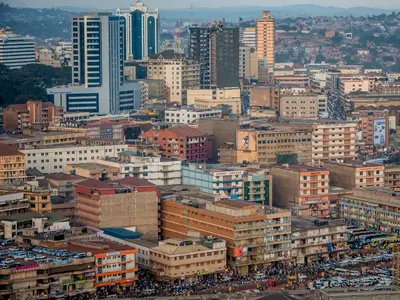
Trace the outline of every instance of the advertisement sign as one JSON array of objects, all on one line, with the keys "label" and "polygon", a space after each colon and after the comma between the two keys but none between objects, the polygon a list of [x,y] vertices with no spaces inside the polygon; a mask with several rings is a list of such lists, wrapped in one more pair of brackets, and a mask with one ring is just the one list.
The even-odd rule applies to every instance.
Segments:
[{"label": "advertisement sign", "polygon": [[13,271],[15,272],[30,271],[35,270],[40,266],[37,264],[29,264],[31,265],[18,266],[13,268]]},{"label": "advertisement sign", "polygon": [[374,120],[374,146],[384,146],[386,141],[386,121],[384,120]]}]

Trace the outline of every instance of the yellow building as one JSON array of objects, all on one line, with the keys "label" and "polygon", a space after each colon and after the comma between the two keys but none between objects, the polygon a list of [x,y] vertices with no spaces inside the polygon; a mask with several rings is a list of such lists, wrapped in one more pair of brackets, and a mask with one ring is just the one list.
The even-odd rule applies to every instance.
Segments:
[{"label": "yellow building", "polygon": [[12,147],[12,146],[1,143],[0,146],[0,184],[4,184],[19,183],[25,181],[27,177],[26,174],[26,155]]},{"label": "yellow building", "polygon": [[48,190],[42,190],[36,189],[38,190],[34,190],[25,192],[26,197],[29,201],[30,205],[29,211],[32,212],[42,213],[47,212],[52,212],[51,196],[51,192]]},{"label": "yellow building", "polygon": [[213,108],[224,104],[229,105],[232,109],[232,114],[241,114],[241,103],[240,88],[231,87],[233,88],[211,89],[192,89],[187,91],[187,105],[192,105],[196,108],[205,109]]},{"label": "yellow building", "polygon": [[330,173],[330,182],[332,186],[338,187],[350,190],[354,188],[364,187],[379,186],[384,186],[384,173],[385,168],[384,165],[364,165],[362,162],[353,160],[338,160],[340,161],[326,162],[323,164],[325,168],[329,169]]},{"label": "yellow building", "polygon": [[265,59],[266,65],[270,68],[274,68],[275,58],[275,35],[274,20],[271,16],[269,11],[263,11],[263,18],[257,18],[256,23],[256,47],[258,55],[258,59]]},{"label": "yellow building", "polygon": [[395,191],[400,192],[400,166],[398,165],[390,165],[385,167],[385,174],[384,178],[385,184],[386,187],[390,188]]},{"label": "yellow building", "polygon": [[159,277],[169,280],[184,280],[188,282],[196,281],[200,279],[204,276],[214,275],[215,277],[218,273],[225,272],[226,266],[226,254],[227,250],[225,241],[221,239],[216,239],[202,242],[191,239],[183,239],[173,238],[160,242],[159,246],[150,248],[150,261],[152,268],[152,272]]}]

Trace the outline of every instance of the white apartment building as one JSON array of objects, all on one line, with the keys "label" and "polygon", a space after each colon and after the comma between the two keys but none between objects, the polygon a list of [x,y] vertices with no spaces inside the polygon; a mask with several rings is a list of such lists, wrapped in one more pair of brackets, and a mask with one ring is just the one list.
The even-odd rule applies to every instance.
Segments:
[{"label": "white apartment building", "polygon": [[119,154],[118,158],[109,158],[96,160],[97,163],[112,167],[120,168],[120,176],[121,178],[130,176],[145,179],[156,185],[177,185],[181,184],[181,160],[162,158],[158,156],[139,156],[133,152],[126,151]]},{"label": "white apartment building", "polygon": [[247,46],[255,49],[256,47],[256,28],[245,28],[243,34],[242,43]]},{"label": "white apartment building", "polygon": [[35,168],[43,173],[47,173],[64,172],[66,164],[86,163],[93,162],[106,157],[117,157],[119,152],[125,151],[128,149],[128,145],[124,144],[118,145],[96,146],[70,145],[32,149],[20,150],[22,152],[26,154],[26,168]]},{"label": "white apartment building", "polygon": [[226,105],[231,106],[232,113],[240,115],[241,113],[241,101],[240,88],[236,88],[232,87],[233,88],[211,89],[192,89],[187,91],[187,105],[192,105],[196,108],[201,109],[208,109],[217,107],[222,105]]},{"label": "white apartment building", "polygon": [[23,37],[19,35],[13,33],[9,27],[4,29],[0,29],[0,63],[5,65],[11,69],[16,69],[20,68],[25,65],[35,63],[35,45],[34,38],[30,37]]},{"label": "white apartment building", "polygon": [[222,110],[218,109],[201,110],[189,109],[182,108],[180,109],[171,109],[165,111],[165,122],[173,124],[185,124],[192,123],[200,119],[212,117],[222,117]]}]

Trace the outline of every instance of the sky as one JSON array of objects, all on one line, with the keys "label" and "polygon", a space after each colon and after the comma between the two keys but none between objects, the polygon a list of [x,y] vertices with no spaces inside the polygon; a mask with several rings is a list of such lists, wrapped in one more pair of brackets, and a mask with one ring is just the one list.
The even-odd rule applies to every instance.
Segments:
[{"label": "sky", "polygon": [[[378,1],[374,0],[305,0],[280,0],[277,4],[277,1],[265,0],[180,0],[141,0],[151,8],[158,8],[162,9],[171,8],[188,8],[192,3],[194,7],[222,7],[245,6],[281,6],[297,4],[316,4],[324,6],[348,7],[363,6],[390,9],[400,9],[400,0],[382,0]],[[4,1],[12,6],[20,6],[42,8],[61,6],[70,6],[90,8],[96,7],[101,9],[126,8],[135,0],[0,0],[0,2]]]}]

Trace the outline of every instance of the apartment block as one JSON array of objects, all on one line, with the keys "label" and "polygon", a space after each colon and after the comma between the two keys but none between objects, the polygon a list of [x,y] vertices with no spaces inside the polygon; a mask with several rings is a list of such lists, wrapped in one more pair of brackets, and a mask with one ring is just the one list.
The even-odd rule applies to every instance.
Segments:
[{"label": "apartment block", "polygon": [[151,272],[160,278],[168,280],[183,280],[186,282],[196,282],[206,276],[211,276],[216,277],[218,273],[223,273],[226,269],[226,252],[227,250],[225,241],[221,239],[215,239],[201,243],[191,239],[177,238],[172,238],[159,242],[159,245],[150,249],[150,260],[152,267]]},{"label": "apartment block", "polygon": [[128,149],[128,145],[124,144],[120,144],[116,145],[99,146],[85,145],[62,145],[51,147],[36,148],[21,150],[26,156],[26,163],[28,168],[35,168],[44,173],[64,172],[66,165],[70,164],[95,162],[98,159],[106,157],[117,157],[119,152],[125,151]]},{"label": "apartment block", "polygon": [[358,140],[358,146],[361,153],[369,155],[373,155],[382,150],[389,147],[389,116],[383,112],[379,114],[378,113],[368,112],[368,113],[357,116],[359,127],[361,130],[361,139]]},{"label": "apartment block", "polygon": [[195,162],[206,162],[209,156],[212,157],[212,137],[205,134],[196,129],[189,127],[177,127],[175,128],[146,131],[140,135],[141,141],[143,143],[156,145],[159,147],[164,158],[180,158]]},{"label": "apartment block", "polygon": [[271,165],[275,164],[294,163],[299,162],[307,164],[312,162],[312,153],[311,130],[308,128],[296,128],[296,126],[277,127],[271,126],[266,126],[261,129],[241,129],[236,131],[237,162],[257,162]]},{"label": "apartment block", "polygon": [[39,126],[39,128],[46,128],[51,125],[55,125],[59,124],[63,119],[63,115],[64,111],[62,106],[56,106],[50,102],[33,101],[29,101],[25,104],[14,104],[7,107],[3,109],[3,114],[4,130],[17,130],[22,131],[24,128],[32,126]]},{"label": "apartment block", "polygon": [[298,214],[304,216],[329,217],[329,171],[330,170],[318,167],[311,167],[306,165],[296,164],[291,165],[271,167],[271,173],[273,177],[273,199],[275,205],[278,205],[284,208],[292,208],[298,211]]},{"label": "apartment block", "polygon": [[207,193],[220,195],[224,197],[228,197],[232,199],[243,199],[243,181],[244,171],[239,169],[227,168],[219,165],[207,164],[200,164],[191,163],[182,166],[182,184],[192,185],[199,187],[202,192],[207,192]]},{"label": "apartment block", "polygon": [[385,168],[384,175],[385,187],[391,188],[393,190],[397,192],[400,192],[400,166],[398,165],[386,165]]},{"label": "apartment block", "polygon": [[110,181],[106,182],[92,179],[85,180],[77,184],[75,192],[77,196],[76,218],[79,223],[96,228],[121,227],[136,227],[136,232],[140,234],[144,239],[154,240],[158,240],[158,200],[156,186],[146,180],[131,177],[127,177],[118,181]]},{"label": "apartment block", "polygon": [[332,186],[339,187],[344,189],[351,190],[354,188],[369,187],[375,187],[384,186],[385,182],[384,180],[385,174],[385,165],[379,165],[375,164],[369,165],[365,164],[359,161],[351,160],[338,160],[340,161],[324,162],[323,166],[330,171],[330,183]]},{"label": "apartment block", "polygon": [[188,60],[184,55],[176,53],[172,50],[165,50],[162,52],[149,57],[148,61],[147,74],[147,79],[155,79],[164,80],[167,91],[167,98],[169,102],[173,102],[185,105],[187,101],[187,89],[196,89],[200,88],[200,64],[192,60]]},{"label": "apartment block", "polygon": [[270,68],[273,68],[275,63],[275,24],[274,20],[271,16],[269,11],[263,11],[263,18],[256,18],[256,47],[258,54],[258,58],[265,60],[265,64]]},{"label": "apartment block", "polygon": [[136,152],[127,151],[119,153],[117,158],[106,158],[96,162],[106,167],[117,168],[118,178],[132,177],[145,179],[158,186],[166,185],[181,184],[181,165],[182,163],[180,159],[167,158],[163,158],[159,156],[153,156],[141,154],[137,154]]},{"label": "apartment block", "polygon": [[400,234],[400,220],[398,216],[400,212],[400,194],[389,188],[377,187],[370,187],[366,188],[358,188],[353,190],[353,195],[346,195],[341,197],[340,204],[340,213],[342,218],[344,218],[353,225],[357,226],[394,234]]},{"label": "apartment block", "polygon": [[172,124],[189,124],[194,123],[200,119],[211,118],[217,118],[222,116],[222,109],[204,109],[182,108],[176,108],[174,109],[167,109],[165,112],[165,122]]},{"label": "apartment block", "polygon": [[272,207],[272,180],[273,180],[271,175],[267,175],[266,172],[261,170],[257,171],[249,169],[246,170],[246,174],[243,178],[244,188],[244,194],[243,198],[245,201],[249,201],[256,204],[260,204],[266,206]]},{"label": "apartment block", "polygon": [[72,172],[72,174],[66,170],[67,174],[63,173],[50,173],[45,176],[46,180],[53,186],[56,191],[58,196],[65,198],[69,200],[74,198],[74,193],[75,185],[79,182],[85,180],[85,178],[77,175]]},{"label": "apartment block", "polygon": [[315,262],[328,261],[332,259],[338,259],[349,250],[347,243],[347,226],[344,220],[326,220],[310,217],[292,217],[292,240],[291,245],[292,251],[292,255],[297,265],[309,264]]},{"label": "apartment block", "polygon": [[310,77],[306,75],[298,74],[294,75],[286,75],[274,76],[274,80],[275,84],[283,86],[283,85],[296,86],[305,88],[310,86]]},{"label": "apartment block", "polygon": [[0,217],[2,217],[19,214],[27,212],[30,206],[28,199],[23,191],[18,191],[0,190]]},{"label": "apartment block", "polygon": [[220,107],[224,105],[230,106],[233,114],[241,115],[242,110],[240,89],[233,87],[225,87],[227,88],[207,89],[196,89],[188,90],[187,95],[187,105],[192,105],[196,108],[201,109],[208,109]]},{"label": "apartment block", "polygon": [[261,267],[266,267],[290,260],[291,212],[277,209],[270,210],[246,201],[231,200],[209,201],[198,201],[194,199],[186,199],[180,200],[169,197],[161,200],[161,219],[162,237],[167,238],[186,238],[190,232],[197,233],[201,236],[214,236],[225,240],[227,247],[228,265],[242,274],[247,274]]},{"label": "apartment block", "polygon": [[298,95],[282,95],[280,99],[280,108],[279,113],[281,117],[286,118],[309,119],[318,119],[319,113],[319,104],[318,95],[314,94],[300,94]]},{"label": "apartment block", "polygon": [[81,177],[85,179],[108,180],[117,180],[122,178],[120,172],[120,168],[106,165],[99,163],[81,163],[77,164],[70,164],[66,165],[65,169],[65,173],[74,175],[78,177]]},{"label": "apartment block", "polygon": [[27,176],[26,175],[27,164],[26,166],[26,156],[24,153],[16,150],[13,146],[1,143],[0,144],[0,184],[18,184],[26,180]]},{"label": "apartment block", "polygon": [[375,88],[375,78],[370,78],[366,76],[353,76],[355,75],[350,76],[346,75],[348,76],[343,76],[339,77],[340,82],[339,89],[339,93],[340,103],[342,108],[345,113],[348,113],[352,111],[351,96],[359,94],[366,94],[369,92],[373,92]]}]

